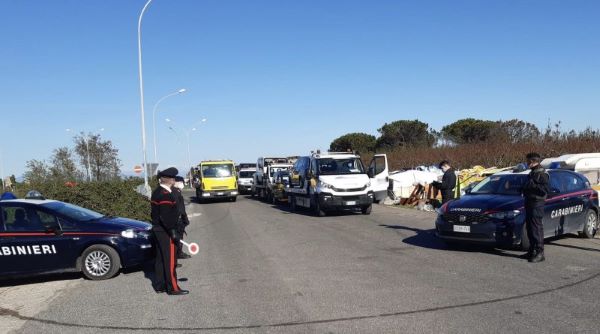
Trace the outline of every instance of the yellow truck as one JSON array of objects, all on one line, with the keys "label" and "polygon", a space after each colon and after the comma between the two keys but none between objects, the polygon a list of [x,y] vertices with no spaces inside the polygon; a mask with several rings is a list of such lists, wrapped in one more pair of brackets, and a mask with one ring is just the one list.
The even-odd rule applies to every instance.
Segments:
[{"label": "yellow truck", "polygon": [[197,180],[195,184],[196,190],[196,196],[199,203],[204,202],[209,199],[227,199],[230,201],[235,202],[239,193],[238,189],[236,171],[234,162],[230,160],[210,160],[201,162],[196,169],[195,176]]}]

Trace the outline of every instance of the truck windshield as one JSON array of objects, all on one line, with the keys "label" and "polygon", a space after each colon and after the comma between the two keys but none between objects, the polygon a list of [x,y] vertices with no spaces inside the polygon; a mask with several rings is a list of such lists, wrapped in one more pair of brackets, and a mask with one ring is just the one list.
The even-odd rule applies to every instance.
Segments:
[{"label": "truck windshield", "polygon": [[473,188],[470,194],[485,194],[508,195],[520,195],[523,187],[527,180],[527,175],[521,174],[507,174],[503,175],[493,175],[483,180]]},{"label": "truck windshield", "polygon": [[254,173],[254,171],[242,171],[239,173],[239,177],[242,178],[252,178]]},{"label": "truck windshield", "polygon": [[363,165],[359,158],[349,158],[339,159],[327,158],[318,159],[318,163],[319,171],[320,175],[329,175],[352,174],[363,174],[365,173]]},{"label": "truck windshield", "polygon": [[234,168],[232,164],[213,164],[209,165],[202,165],[202,176],[205,178],[213,178],[232,177]]}]

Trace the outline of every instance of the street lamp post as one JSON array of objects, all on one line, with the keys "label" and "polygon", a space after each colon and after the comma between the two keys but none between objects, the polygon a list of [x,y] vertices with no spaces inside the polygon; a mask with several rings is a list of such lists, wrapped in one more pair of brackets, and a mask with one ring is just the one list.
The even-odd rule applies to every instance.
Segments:
[{"label": "street lamp post", "polygon": [[187,92],[186,91],[185,87],[175,92],[166,95],[157,101],[158,102],[154,105],[153,112],[153,137],[154,155],[154,159],[155,163],[158,163],[157,148],[156,124],[156,119],[155,119],[158,106],[161,102],[169,97]]},{"label": "street lamp post", "polygon": [[147,156],[146,153],[146,137],[145,124],[144,101],[143,83],[142,66],[142,59],[141,36],[141,25],[143,16],[148,7],[153,0],[148,0],[144,6],[139,16],[137,29],[138,35],[138,61],[139,79],[140,95],[141,117],[142,138],[143,160],[144,190],[145,194],[148,198],[150,194],[150,188],[148,180]]},{"label": "street lamp post", "polygon": [[[186,136],[187,148],[187,169],[186,173],[187,175],[190,171],[192,166],[191,165],[191,158],[190,141],[190,137],[191,133],[197,130],[197,126],[202,124],[206,122],[207,120],[206,118],[202,118],[201,120],[197,122],[188,130],[184,130],[182,131],[185,135]],[[176,130],[173,125],[168,128],[176,134],[178,134]],[[166,122],[175,124],[175,121],[171,119],[168,118],[164,120],[166,121]]]}]

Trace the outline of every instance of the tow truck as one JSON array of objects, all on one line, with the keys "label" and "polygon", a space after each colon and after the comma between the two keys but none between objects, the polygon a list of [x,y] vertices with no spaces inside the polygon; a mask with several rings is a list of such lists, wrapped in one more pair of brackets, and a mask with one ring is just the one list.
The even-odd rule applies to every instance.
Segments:
[{"label": "tow truck", "polygon": [[274,187],[273,177],[276,172],[288,170],[292,167],[295,158],[291,157],[262,157],[257,159],[257,166],[253,178],[253,182],[251,190],[251,195],[252,197],[256,196],[267,201],[272,201],[273,197],[273,185]]},{"label": "tow truck", "polygon": [[309,208],[315,216],[324,217],[328,212],[340,210],[359,210],[366,215],[370,214],[375,197],[374,188],[379,194],[387,192],[387,174],[388,167],[387,158],[385,154],[375,156],[371,162],[369,170],[365,170],[360,156],[354,152],[328,152],[323,154],[319,150],[308,156],[300,157],[290,170],[290,185],[286,190],[292,212],[299,207]]}]

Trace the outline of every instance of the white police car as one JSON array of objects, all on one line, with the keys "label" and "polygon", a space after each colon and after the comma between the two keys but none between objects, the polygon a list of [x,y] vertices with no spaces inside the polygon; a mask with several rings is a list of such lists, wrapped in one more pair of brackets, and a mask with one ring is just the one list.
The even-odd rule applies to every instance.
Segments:
[{"label": "white police car", "polygon": [[60,201],[46,200],[17,199],[0,201],[0,278],[11,278],[18,276],[46,273],[81,271],[88,278],[94,280],[108,279],[117,274],[120,269],[139,265],[153,257],[151,231],[151,225],[144,222],[123,218],[106,216],[93,211]]}]

